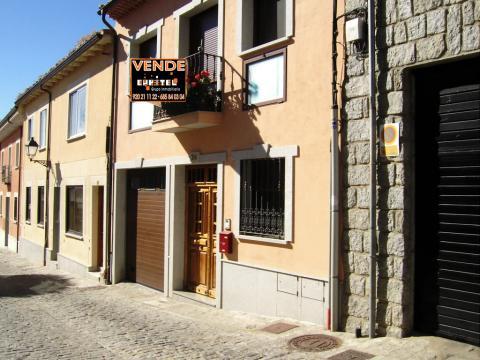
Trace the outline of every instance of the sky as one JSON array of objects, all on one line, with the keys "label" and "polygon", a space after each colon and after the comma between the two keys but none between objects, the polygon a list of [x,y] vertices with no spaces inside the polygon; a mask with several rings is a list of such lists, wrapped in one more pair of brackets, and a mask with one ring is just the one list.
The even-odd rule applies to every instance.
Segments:
[{"label": "sky", "polygon": [[0,32],[2,39],[0,54],[0,121],[13,106],[16,97],[69,52],[75,45],[80,38],[87,34],[105,27],[97,13],[99,5],[106,2],[106,0],[0,0]]}]

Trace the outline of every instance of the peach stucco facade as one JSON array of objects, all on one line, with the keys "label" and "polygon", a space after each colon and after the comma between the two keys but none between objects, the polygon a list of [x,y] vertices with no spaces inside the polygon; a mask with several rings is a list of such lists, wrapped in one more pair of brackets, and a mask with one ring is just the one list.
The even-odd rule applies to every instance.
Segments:
[{"label": "peach stucco facade", "polygon": [[[281,46],[287,48],[287,102],[265,106],[249,111],[242,111],[240,98],[241,80],[226,67],[225,103],[222,125],[178,134],[168,134],[153,132],[149,129],[129,134],[130,106],[128,91],[129,83],[126,52],[120,49],[118,118],[117,131],[117,162],[141,159],[158,159],[186,155],[192,152],[208,153],[227,152],[224,185],[224,217],[233,219],[234,185],[230,151],[241,150],[265,143],[273,146],[298,145],[300,150],[299,156],[295,158],[294,217],[294,240],[287,247],[260,243],[239,241],[233,254],[227,257],[235,260],[314,276],[328,278],[329,264],[329,174],[331,101],[329,83],[321,80],[331,78],[330,56],[332,40],[318,35],[330,31],[331,25],[324,14],[331,14],[331,5],[327,2],[304,1],[295,3],[295,16],[299,19],[309,19],[309,22],[296,22],[294,37]],[[167,1],[163,2],[148,2],[120,21],[117,30],[121,36],[129,37],[145,25],[164,19],[161,37],[161,58],[176,57],[176,20],[172,12],[189,1]],[[242,72],[243,65],[237,51],[236,3],[226,0],[225,5],[225,23],[223,32],[224,56],[233,66],[236,71]]]},{"label": "peach stucco facade", "polygon": [[[177,175],[182,174],[189,165],[199,163],[213,163],[218,165],[219,191],[222,206],[216,220],[221,228],[225,220],[231,220],[233,229],[238,229],[237,175],[235,166],[236,152],[254,148],[259,145],[276,150],[294,149],[292,181],[292,207],[284,209],[292,218],[292,235],[288,242],[276,243],[246,239],[235,232],[232,254],[219,254],[216,286],[222,288],[216,302],[217,306],[255,311],[256,307],[229,306],[229,300],[244,292],[230,288],[232,272],[224,267],[237,264],[253,271],[266,271],[280,281],[282,274],[294,277],[285,281],[299,282],[296,286],[305,288],[308,278],[318,282],[313,285],[321,289],[321,295],[315,296],[323,300],[321,317],[297,315],[302,311],[285,314],[326,324],[328,302],[330,207],[331,66],[331,37],[320,35],[331,33],[331,2],[311,1],[286,2],[293,5],[293,35],[267,46],[261,46],[255,51],[240,53],[238,45],[240,0],[196,1],[169,1],[148,1],[117,20],[116,27],[120,39],[116,144],[116,221],[113,274],[114,283],[125,278],[123,244],[125,213],[125,170],[152,167],[165,167],[167,171],[167,193],[171,193],[167,222],[171,229],[177,229],[175,219],[183,210],[185,204],[176,200],[179,191],[184,191],[184,185]],[[225,67],[224,99],[220,125],[178,133],[166,133],[155,131],[157,126],[130,132],[131,106],[129,95],[129,53],[137,35],[157,26],[158,58],[173,58],[183,55],[182,23],[192,15],[218,5],[218,55],[223,56],[228,63]],[[286,49],[286,100],[279,103],[256,107],[246,110],[242,109],[242,81],[244,60],[278,49]],[[176,274],[175,255],[175,244],[184,240],[180,230],[180,237],[171,236],[166,241],[166,270],[167,296],[175,290]],[[268,296],[277,309],[284,305]],[[191,154],[200,154],[200,160],[191,160]],[[261,275],[252,272],[254,279]],[[244,298],[245,302],[258,300]]]}]

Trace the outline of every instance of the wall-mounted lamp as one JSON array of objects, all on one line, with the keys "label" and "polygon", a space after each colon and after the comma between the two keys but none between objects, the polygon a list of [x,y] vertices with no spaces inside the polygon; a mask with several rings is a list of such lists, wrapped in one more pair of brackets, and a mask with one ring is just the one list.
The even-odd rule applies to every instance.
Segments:
[{"label": "wall-mounted lamp", "polygon": [[35,156],[38,150],[39,146],[38,144],[33,137],[32,137],[29,142],[25,145],[26,149],[26,153],[30,160],[31,161],[40,164],[48,169],[50,169],[51,163],[50,165],[50,161],[44,160],[35,160],[33,159]]}]

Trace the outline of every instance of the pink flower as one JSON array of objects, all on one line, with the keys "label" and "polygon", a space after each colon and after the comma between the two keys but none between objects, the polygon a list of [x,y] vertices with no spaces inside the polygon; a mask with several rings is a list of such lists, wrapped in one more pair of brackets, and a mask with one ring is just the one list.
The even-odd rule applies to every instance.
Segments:
[{"label": "pink flower", "polygon": [[193,88],[197,87],[197,82],[191,82],[191,87]]},{"label": "pink flower", "polygon": [[209,75],[209,72],[206,70],[202,70],[204,71],[201,71],[200,75],[206,77],[210,76]]},{"label": "pink flower", "polygon": [[200,74],[196,74],[195,77],[195,78],[198,82],[201,78]]}]

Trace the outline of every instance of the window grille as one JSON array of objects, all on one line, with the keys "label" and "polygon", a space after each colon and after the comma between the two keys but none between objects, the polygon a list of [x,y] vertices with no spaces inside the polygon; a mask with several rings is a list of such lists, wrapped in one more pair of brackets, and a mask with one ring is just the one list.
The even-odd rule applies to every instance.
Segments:
[{"label": "window grille", "polygon": [[245,235],[256,236],[279,239],[284,239],[284,218],[285,196],[285,158],[277,159],[260,159],[242,160],[240,165],[241,181],[240,228],[240,234]]}]

